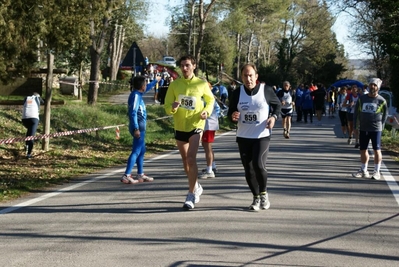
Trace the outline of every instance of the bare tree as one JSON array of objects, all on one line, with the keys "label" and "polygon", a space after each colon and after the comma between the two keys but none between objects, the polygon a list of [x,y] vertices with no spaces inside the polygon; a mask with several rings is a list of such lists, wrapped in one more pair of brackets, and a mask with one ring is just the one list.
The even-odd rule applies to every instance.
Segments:
[{"label": "bare tree", "polygon": [[119,64],[121,60],[123,48],[123,44],[125,31],[124,27],[121,25],[116,24],[111,34],[110,43],[110,75],[109,75],[111,80],[116,80],[119,67]]},{"label": "bare tree", "polygon": [[203,43],[206,26],[206,22],[209,14],[217,0],[211,0],[211,1],[205,8],[204,4],[204,0],[200,0],[199,3],[199,7],[198,12],[199,16],[199,27],[198,38],[196,48],[194,52],[197,64],[199,63],[201,55],[202,45]]},{"label": "bare tree", "polygon": [[113,9],[110,2],[107,0],[108,6],[106,11],[101,20],[101,24],[96,24],[95,20],[93,19],[90,20],[90,37],[91,41],[90,52],[91,61],[90,80],[88,96],[88,104],[93,105],[97,103],[98,92],[99,88],[100,69],[101,61],[101,54],[104,48],[105,44],[105,39],[108,28],[111,18],[110,14],[111,14]]}]

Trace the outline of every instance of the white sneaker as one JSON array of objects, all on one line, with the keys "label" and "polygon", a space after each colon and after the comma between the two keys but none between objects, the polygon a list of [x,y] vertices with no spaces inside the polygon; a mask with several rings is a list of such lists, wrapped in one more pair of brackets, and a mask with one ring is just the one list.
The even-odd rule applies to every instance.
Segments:
[{"label": "white sneaker", "polygon": [[193,202],[198,203],[200,200],[200,196],[202,195],[203,191],[203,190],[202,186],[198,183],[198,186],[195,188],[194,193],[195,197],[195,201]]},{"label": "white sneaker", "polygon": [[347,142],[350,146],[352,143],[352,139],[350,138],[348,138]]},{"label": "white sneaker", "polygon": [[186,199],[186,201],[184,203],[183,208],[187,210],[195,209],[194,208],[195,198],[195,194],[193,193],[188,193]]},{"label": "white sneaker", "polygon": [[[212,170],[214,173],[215,175],[218,171],[218,169],[217,168],[212,168]],[[203,170],[202,168],[202,173],[206,172],[207,170],[205,167]]]},{"label": "white sneaker", "polygon": [[132,178],[132,177],[129,173],[129,175],[124,174],[121,180],[120,181],[126,184],[134,184],[139,183],[139,181]]},{"label": "white sneaker", "polygon": [[379,172],[375,171],[374,171],[371,177],[371,178],[376,180],[380,180],[381,176]]},{"label": "white sneaker", "polygon": [[155,179],[152,177],[150,177],[145,174],[138,174],[136,177],[136,179],[140,182],[151,182]]},{"label": "white sneaker", "polygon": [[204,179],[213,178],[215,177],[215,175],[213,171],[209,172],[209,173],[205,171],[206,172],[202,172],[202,173],[199,177],[200,179]]},{"label": "white sneaker", "polygon": [[369,177],[369,173],[368,171],[364,171],[360,169],[359,168],[358,172],[354,173],[352,173],[352,176],[355,178],[369,178],[370,176]]},{"label": "white sneaker", "polygon": [[270,207],[270,202],[268,198],[268,193],[264,194],[266,195],[260,195],[260,209],[265,210],[269,209]]},{"label": "white sneaker", "polygon": [[249,206],[249,210],[255,211],[259,211],[260,209],[260,198],[258,197],[254,197],[253,200],[252,204]]}]

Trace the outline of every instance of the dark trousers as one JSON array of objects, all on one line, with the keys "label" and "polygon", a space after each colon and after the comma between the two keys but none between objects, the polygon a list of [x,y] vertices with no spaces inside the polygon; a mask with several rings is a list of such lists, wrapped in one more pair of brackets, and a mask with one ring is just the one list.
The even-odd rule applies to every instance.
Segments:
[{"label": "dark trousers", "polygon": [[162,105],[164,104],[166,93],[168,89],[168,87],[166,86],[161,86],[159,89],[158,95],[158,99],[157,99],[160,103]]},{"label": "dark trousers", "polygon": [[[35,118],[31,118],[27,119],[22,119],[22,122],[25,128],[27,128],[26,137],[31,136],[35,136],[38,127],[39,121],[39,119]],[[34,143],[34,140],[30,140],[25,142],[27,147],[27,155],[30,155],[32,151]]]},{"label": "dark trousers", "polygon": [[301,108],[298,104],[298,106],[295,106],[295,110],[296,110],[297,117],[296,121],[298,122],[302,121],[302,117],[303,113],[302,106]]},{"label": "dark trousers", "polygon": [[251,191],[254,196],[258,196],[262,192],[266,192],[267,178],[266,162],[269,149],[270,137],[258,139],[247,139],[241,138],[237,139],[241,161],[243,165],[245,172],[245,177],[248,185]]},{"label": "dark trousers", "polygon": [[308,120],[307,121],[308,114],[309,116],[311,124],[313,121],[313,109],[303,109],[303,113],[304,121],[306,124]]}]

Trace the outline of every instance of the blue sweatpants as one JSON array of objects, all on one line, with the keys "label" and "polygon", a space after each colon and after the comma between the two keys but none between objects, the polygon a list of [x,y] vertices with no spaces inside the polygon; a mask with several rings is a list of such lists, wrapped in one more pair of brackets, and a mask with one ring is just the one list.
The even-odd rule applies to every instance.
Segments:
[{"label": "blue sweatpants", "polygon": [[131,174],[133,168],[136,162],[137,166],[137,172],[138,174],[142,174],[144,173],[143,169],[144,159],[144,155],[146,150],[145,143],[145,136],[146,132],[141,130],[140,134],[140,138],[137,138],[133,136],[133,140],[132,151],[129,157],[127,162],[127,166],[125,172],[126,175]]}]

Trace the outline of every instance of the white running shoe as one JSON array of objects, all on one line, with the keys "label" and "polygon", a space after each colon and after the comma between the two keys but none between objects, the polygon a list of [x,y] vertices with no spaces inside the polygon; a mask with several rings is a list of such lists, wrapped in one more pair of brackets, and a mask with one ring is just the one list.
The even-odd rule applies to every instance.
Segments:
[{"label": "white running shoe", "polygon": [[195,203],[197,203],[201,200],[200,199],[201,194],[202,196],[203,190],[202,186],[198,183],[198,185],[195,189],[194,191],[195,199]]},{"label": "white running shoe", "polygon": [[265,210],[269,209],[270,207],[270,202],[268,198],[268,193],[264,194],[266,195],[260,195],[260,209]]},{"label": "white running shoe", "polygon": [[355,178],[369,178],[370,176],[369,177],[369,173],[368,171],[364,171],[360,169],[355,173],[352,173],[352,176]]},{"label": "white running shoe", "polygon": [[121,180],[120,181],[126,184],[134,184],[139,183],[139,181],[132,178],[132,177],[129,173],[129,175],[124,174]]},{"label": "white running shoe", "polygon": [[254,211],[259,211],[260,207],[260,198],[258,197],[254,197],[252,204],[249,206],[249,210]]},{"label": "white running shoe", "polygon": [[379,180],[381,179],[381,176],[379,172],[375,171],[374,171],[371,177],[372,179]]},{"label": "white running shoe", "polygon": [[[218,169],[217,168],[212,168],[212,170],[214,173],[215,175],[218,171]],[[202,173],[207,172],[207,171],[206,167],[205,169],[202,169]]]},{"label": "white running shoe", "polygon": [[189,210],[194,209],[195,198],[195,194],[193,193],[188,193],[186,199],[186,200],[183,206],[184,209]]},{"label": "white running shoe", "polygon": [[215,177],[215,175],[213,171],[209,172],[209,173],[205,171],[206,172],[202,172],[202,173],[199,177],[200,179],[204,179],[213,178]]},{"label": "white running shoe", "polygon": [[138,174],[136,177],[136,179],[140,182],[151,182],[155,179],[152,177],[150,177],[145,174]]}]

